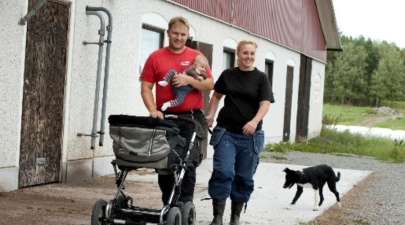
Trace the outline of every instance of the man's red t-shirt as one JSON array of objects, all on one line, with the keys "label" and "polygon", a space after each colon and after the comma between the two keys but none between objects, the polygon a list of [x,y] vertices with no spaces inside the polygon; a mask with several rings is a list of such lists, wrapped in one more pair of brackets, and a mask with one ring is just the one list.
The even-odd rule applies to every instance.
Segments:
[{"label": "man's red t-shirt", "polygon": [[[151,54],[145,63],[141,77],[141,81],[144,81],[152,83],[156,83],[164,78],[167,73],[171,70],[174,70],[178,72],[183,72],[191,66],[196,56],[201,54],[199,51],[186,47],[184,51],[177,54],[171,51],[167,48],[163,48],[156,51]],[[204,106],[204,99],[201,91],[193,90],[186,97],[183,103],[177,107],[169,108],[169,112],[185,112],[197,109],[202,109]],[[157,84],[155,90],[157,108],[160,110],[164,102],[175,99],[175,95],[171,85],[164,87]],[[207,77],[209,78],[213,77],[211,71],[207,71]]]}]

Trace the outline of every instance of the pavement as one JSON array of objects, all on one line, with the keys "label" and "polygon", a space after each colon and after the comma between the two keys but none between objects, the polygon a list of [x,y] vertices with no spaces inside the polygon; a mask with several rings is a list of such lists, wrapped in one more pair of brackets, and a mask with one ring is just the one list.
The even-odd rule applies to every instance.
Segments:
[{"label": "pavement", "polygon": [[[296,165],[261,162],[255,175],[255,189],[247,206],[246,212],[241,214],[241,225],[296,225],[311,221],[331,207],[335,205],[336,201],[335,196],[331,193],[326,184],[324,188],[324,202],[318,211],[313,211],[314,201],[314,192],[312,188],[304,188],[304,191],[300,198],[294,206],[289,205],[295,195],[296,187],[289,189],[283,189],[284,179],[285,175],[283,171],[285,167],[298,170],[305,166]],[[212,169],[212,158],[208,157],[200,166],[197,170],[197,182],[198,190],[203,190],[195,194],[194,201],[197,213],[197,225],[208,225],[212,218],[212,211],[211,200],[201,200],[209,197],[207,190],[208,188],[208,181],[211,175]],[[341,198],[359,182],[370,174],[372,171],[356,170],[334,168],[335,172],[341,172],[341,178],[337,185],[337,189],[340,194]],[[155,174],[141,176],[131,175],[128,179],[132,180],[150,182],[157,182],[157,175]],[[230,202],[228,201],[224,216],[225,224],[229,224],[230,206]],[[212,149],[209,149],[208,156],[212,155]]]}]

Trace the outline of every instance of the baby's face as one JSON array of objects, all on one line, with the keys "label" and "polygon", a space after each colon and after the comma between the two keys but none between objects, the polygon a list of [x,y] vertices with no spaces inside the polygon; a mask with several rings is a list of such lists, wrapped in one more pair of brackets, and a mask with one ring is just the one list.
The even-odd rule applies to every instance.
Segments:
[{"label": "baby's face", "polygon": [[205,72],[205,68],[204,64],[196,62],[194,65],[194,67],[198,74],[199,73]]}]

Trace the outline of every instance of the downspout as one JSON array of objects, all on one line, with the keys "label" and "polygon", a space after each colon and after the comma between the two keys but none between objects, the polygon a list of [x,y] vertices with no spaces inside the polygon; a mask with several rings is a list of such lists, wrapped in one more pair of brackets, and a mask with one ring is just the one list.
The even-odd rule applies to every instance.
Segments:
[{"label": "downspout", "polygon": [[47,3],[47,0],[40,0],[36,2],[36,6],[35,4],[32,8],[24,17],[20,18],[19,22],[17,23],[20,25],[25,25],[27,21],[31,19],[31,17],[35,16],[40,9]]},{"label": "downspout", "polygon": [[108,18],[108,24],[106,28],[107,30],[107,39],[105,42],[107,43],[105,60],[104,77],[103,91],[102,102],[101,116],[100,127],[100,131],[98,132],[100,135],[99,142],[99,146],[103,146],[105,130],[105,126],[106,108],[108,87],[109,75],[110,50],[111,46],[112,31],[112,27],[113,21],[111,13],[105,8],[103,7],[93,7],[87,6],[85,11],[100,11],[106,13],[106,14]]},{"label": "downspout", "polygon": [[105,24],[104,19],[101,15],[100,13],[92,11],[88,11],[86,7],[86,14],[88,15],[92,15],[97,16],[100,20],[100,28],[98,32],[99,36],[99,41],[97,42],[88,42],[84,41],[83,43],[84,45],[91,44],[95,44],[99,45],[98,59],[97,64],[97,75],[96,86],[94,103],[93,114],[92,130],[90,135],[91,139],[91,149],[94,149],[97,136],[97,128],[98,114],[99,94],[100,90],[101,74],[102,61],[103,51],[104,40],[105,30]]}]

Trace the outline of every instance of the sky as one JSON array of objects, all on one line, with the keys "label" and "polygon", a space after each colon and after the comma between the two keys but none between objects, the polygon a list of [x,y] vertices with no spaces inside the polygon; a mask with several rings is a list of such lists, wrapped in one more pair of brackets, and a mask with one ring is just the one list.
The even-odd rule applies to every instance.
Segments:
[{"label": "sky", "polygon": [[338,29],[341,32],[345,35],[355,37],[363,36],[371,39],[375,41],[386,41],[395,43],[399,48],[405,48],[405,0],[333,0],[333,2]]}]

